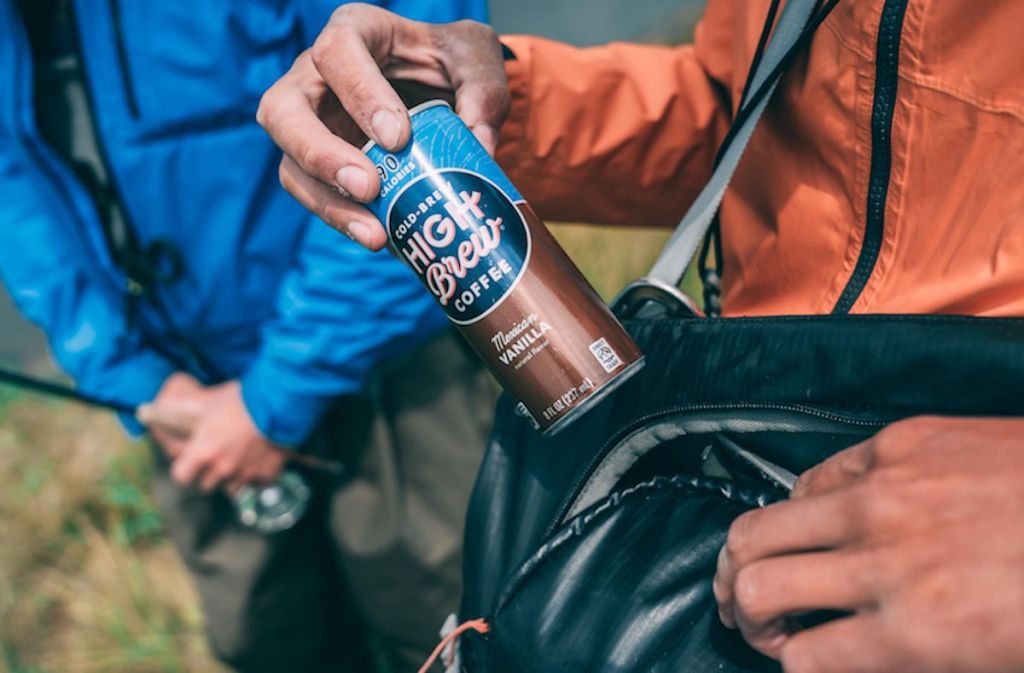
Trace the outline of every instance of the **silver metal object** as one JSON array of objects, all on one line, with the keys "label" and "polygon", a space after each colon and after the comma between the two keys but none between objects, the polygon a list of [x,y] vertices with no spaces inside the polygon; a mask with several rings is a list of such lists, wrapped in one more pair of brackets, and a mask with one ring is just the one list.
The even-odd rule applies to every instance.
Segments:
[{"label": "silver metal object", "polygon": [[768,478],[788,492],[792,492],[798,480],[798,476],[782,467],[770,462],[743,448],[723,434],[717,436],[724,447],[738,457],[744,460],[756,468]]},{"label": "silver metal object", "polygon": [[308,509],[312,493],[310,486],[301,474],[293,470],[285,470],[276,482],[263,487],[245,486],[238,490],[232,497],[240,521],[243,525],[266,535],[278,533],[292,528],[304,515]]},{"label": "silver metal object", "polygon": [[692,298],[685,294],[681,289],[655,277],[644,277],[633,282],[621,291],[610,303],[613,312],[621,319],[628,319],[637,311],[649,302],[655,302],[666,308],[671,316],[678,317],[686,316],[703,317],[703,313]]}]

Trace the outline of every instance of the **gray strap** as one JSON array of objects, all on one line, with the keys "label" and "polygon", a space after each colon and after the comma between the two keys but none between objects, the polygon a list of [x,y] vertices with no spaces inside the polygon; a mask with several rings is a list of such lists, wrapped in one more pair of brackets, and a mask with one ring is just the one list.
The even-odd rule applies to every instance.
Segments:
[{"label": "gray strap", "polygon": [[[714,220],[728,186],[753,133],[777,85],[776,81],[738,131],[710,180],[676,229],[648,276],[675,287],[679,285],[688,267]],[[748,90],[752,93],[759,90],[769,76],[799,39],[816,6],[816,0],[789,0],[785,5],[772,36]]]}]

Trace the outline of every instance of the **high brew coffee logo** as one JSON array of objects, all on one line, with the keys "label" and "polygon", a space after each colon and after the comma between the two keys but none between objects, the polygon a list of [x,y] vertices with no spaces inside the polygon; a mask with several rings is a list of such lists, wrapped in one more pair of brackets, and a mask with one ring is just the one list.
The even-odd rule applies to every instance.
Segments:
[{"label": "high brew coffee logo", "polygon": [[393,203],[388,215],[388,233],[396,252],[417,274],[454,322],[468,325],[485,316],[505,298],[523,273],[529,256],[530,240],[525,220],[510,198],[495,185],[481,176],[467,171],[448,169],[418,178],[402,191]]}]

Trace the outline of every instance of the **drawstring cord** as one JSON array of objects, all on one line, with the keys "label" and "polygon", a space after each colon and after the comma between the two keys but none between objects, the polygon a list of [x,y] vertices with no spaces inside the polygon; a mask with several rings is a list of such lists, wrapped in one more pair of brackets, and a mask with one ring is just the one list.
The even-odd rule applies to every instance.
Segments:
[{"label": "drawstring cord", "polygon": [[[471,630],[481,634],[486,634],[490,632],[490,625],[482,618],[466,621],[457,627],[443,638],[434,650],[428,659],[420,669],[418,673],[427,673],[434,663],[438,661],[444,651],[448,646],[453,644],[462,634]],[[450,666],[455,655],[453,653],[452,660],[445,662]]]}]

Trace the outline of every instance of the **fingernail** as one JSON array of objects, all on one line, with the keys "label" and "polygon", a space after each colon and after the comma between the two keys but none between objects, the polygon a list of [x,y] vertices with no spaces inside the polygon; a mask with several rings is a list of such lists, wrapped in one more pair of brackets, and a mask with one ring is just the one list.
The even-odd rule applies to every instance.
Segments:
[{"label": "fingernail", "polygon": [[374,113],[371,119],[371,125],[378,142],[387,149],[396,149],[401,135],[402,129],[400,121],[397,115],[393,111],[381,109]]},{"label": "fingernail", "polygon": [[346,230],[346,231],[351,238],[364,246],[369,247],[371,236],[371,230],[366,224],[359,222],[350,222]]},{"label": "fingernail", "polygon": [[349,165],[343,167],[337,172],[336,179],[339,189],[358,198],[366,198],[369,187],[369,180],[365,171],[358,167]]}]

